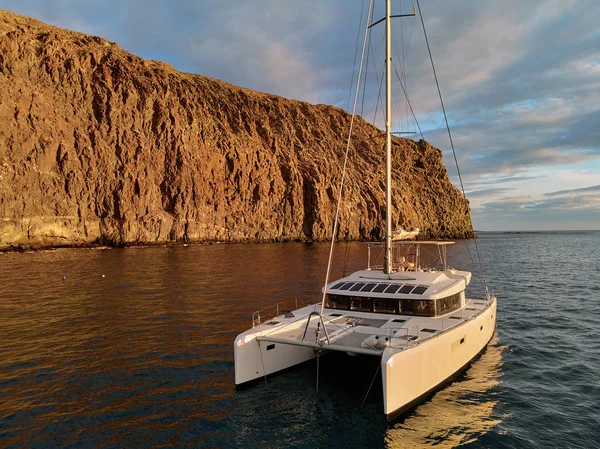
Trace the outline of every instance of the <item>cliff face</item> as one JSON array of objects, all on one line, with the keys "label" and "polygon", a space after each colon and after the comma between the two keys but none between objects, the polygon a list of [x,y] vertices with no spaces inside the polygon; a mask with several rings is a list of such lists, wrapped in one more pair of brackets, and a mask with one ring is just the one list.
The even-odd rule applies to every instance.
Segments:
[{"label": "cliff face", "polygon": [[[90,244],[156,243],[178,241],[241,241],[322,240],[331,235],[350,115],[335,107],[309,104],[248,90],[206,77],[178,72],[167,64],[141,59],[100,38],[59,29],[16,14],[0,10],[0,248]],[[420,227],[425,237],[471,237],[468,203],[448,179],[440,151],[426,143],[393,138],[395,224],[407,228]],[[340,238],[355,239],[380,238],[384,207],[383,138],[380,131],[358,118],[355,127],[341,217]]]}]

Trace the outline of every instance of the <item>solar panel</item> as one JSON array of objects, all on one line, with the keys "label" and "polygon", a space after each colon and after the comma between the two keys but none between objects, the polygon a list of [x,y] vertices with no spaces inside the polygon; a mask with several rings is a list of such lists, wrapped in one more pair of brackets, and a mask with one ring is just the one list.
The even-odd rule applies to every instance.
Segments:
[{"label": "solar panel", "polygon": [[414,286],[412,285],[403,285],[401,289],[400,288],[399,293],[403,294],[407,294],[411,292],[413,290]]},{"label": "solar panel", "polygon": [[348,290],[353,291],[358,291],[363,287],[365,286],[365,283],[356,283]]},{"label": "solar panel", "polygon": [[369,292],[378,284],[372,283],[368,283],[360,290],[363,292]]},{"label": "solar panel", "polygon": [[420,295],[424,293],[428,288],[427,286],[418,286],[410,293]]},{"label": "solar panel", "polygon": [[390,294],[395,294],[401,286],[401,285],[390,284],[388,288],[385,291],[385,293]]},{"label": "solar panel", "polygon": [[373,289],[373,292],[381,293],[386,289],[389,284],[385,283],[386,284],[380,283]]}]

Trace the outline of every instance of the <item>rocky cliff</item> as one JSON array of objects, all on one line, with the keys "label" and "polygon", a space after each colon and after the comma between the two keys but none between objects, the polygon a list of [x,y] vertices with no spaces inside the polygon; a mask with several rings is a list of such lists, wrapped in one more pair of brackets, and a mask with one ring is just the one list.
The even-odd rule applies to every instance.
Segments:
[{"label": "rocky cliff", "polygon": [[[178,72],[165,63],[143,60],[100,38],[64,30],[9,12],[0,10],[0,248],[95,244],[161,243],[179,241],[254,241],[321,240],[330,237],[350,116],[337,107],[304,103],[245,89],[208,77]],[[421,227],[423,237],[471,237],[468,202],[448,180],[441,153],[427,143],[393,138],[395,224],[405,228]],[[340,239],[379,239],[384,208],[383,138],[380,131],[359,118],[355,125],[341,217]]]}]

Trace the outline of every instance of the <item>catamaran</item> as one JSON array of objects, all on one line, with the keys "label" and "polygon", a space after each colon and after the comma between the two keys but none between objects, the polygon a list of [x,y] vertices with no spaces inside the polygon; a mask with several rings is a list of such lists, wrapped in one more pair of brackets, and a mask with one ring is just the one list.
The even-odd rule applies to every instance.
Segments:
[{"label": "catamaran", "polygon": [[[234,342],[235,381],[238,385],[268,376],[330,352],[342,352],[352,355],[379,357],[383,392],[383,410],[388,419],[392,420],[407,412],[464,370],[476,356],[484,350],[494,333],[496,320],[496,298],[486,287],[484,298],[467,298],[466,291],[472,276],[470,272],[450,268],[446,251],[453,241],[417,241],[418,230],[399,232],[392,231],[391,166],[391,18],[391,0],[386,0],[385,19],[386,27],[386,194],[385,241],[368,244],[368,260],[365,268],[335,281],[329,281],[334,242],[337,229],[337,213],[334,226],[331,250],[321,301],[295,310],[279,308],[270,317],[255,311],[250,329],[240,334]],[[377,252],[383,252],[383,257],[377,257]]]}]

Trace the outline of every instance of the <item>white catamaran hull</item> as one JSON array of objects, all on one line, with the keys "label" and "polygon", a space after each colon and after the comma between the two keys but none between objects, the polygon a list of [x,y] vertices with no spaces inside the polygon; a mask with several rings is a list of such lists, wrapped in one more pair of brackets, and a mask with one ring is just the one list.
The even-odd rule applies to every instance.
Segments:
[{"label": "white catamaran hull", "polygon": [[239,385],[283,370],[299,364],[316,357],[313,348],[309,347],[289,345],[284,345],[258,341],[257,337],[261,336],[267,332],[251,329],[237,336],[234,345],[235,375],[235,384]]},{"label": "white catamaran hull", "polygon": [[484,349],[494,333],[496,316],[496,302],[494,298],[491,304],[481,313],[458,326],[429,339],[424,343],[398,352],[392,349],[387,349],[382,358],[382,375],[384,395],[384,411],[389,420],[405,413],[458,374]]}]

